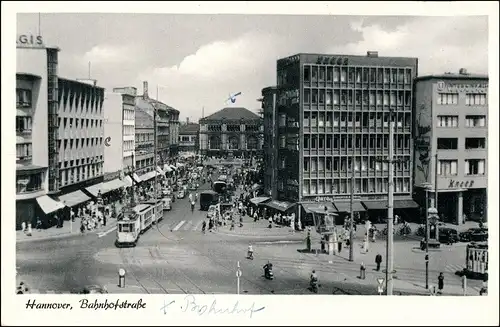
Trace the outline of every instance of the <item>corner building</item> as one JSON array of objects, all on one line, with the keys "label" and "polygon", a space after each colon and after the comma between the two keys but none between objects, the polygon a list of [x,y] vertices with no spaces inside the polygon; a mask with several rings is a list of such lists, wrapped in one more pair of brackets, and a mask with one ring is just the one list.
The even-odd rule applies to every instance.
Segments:
[{"label": "corner building", "polygon": [[[410,220],[409,213],[419,207],[412,199],[412,121],[413,81],[417,74],[417,58],[379,57],[377,52],[368,52],[366,56],[306,54],[298,54],[277,61],[277,102],[276,113],[278,159],[276,178],[278,200],[300,203],[298,213],[305,224],[311,224],[312,213],[324,212],[324,206],[339,213],[341,220],[350,210],[349,201],[352,187],[355,195],[354,211],[375,221],[386,217],[389,167],[388,163],[381,161],[389,156],[389,131],[391,112],[395,126],[394,157],[402,161],[394,169],[395,212]],[[351,185],[351,177],[354,172],[354,185]]]},{"label": "corner building", "polygon": [[437,171],[438,212],[443,221],[460,224],[467,220],[487,220],[487,179],[488,91],[488,83],[489,79],[487,75],[469,74],[464,68],[457,73],[451,73],[423,76],[416,79],[415,136],[415,163],[414,170],[416,193],[416,199],[425,207],[426,191],[428,201],[427,206],[436,207],[434,201],[436,174]]}]

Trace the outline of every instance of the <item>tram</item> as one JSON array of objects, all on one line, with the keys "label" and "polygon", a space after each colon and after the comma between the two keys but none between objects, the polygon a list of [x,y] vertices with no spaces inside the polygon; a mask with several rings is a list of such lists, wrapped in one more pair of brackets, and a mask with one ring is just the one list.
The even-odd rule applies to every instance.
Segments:
[{"label": "tram", "polygon": [[[140,236],[152,226],[154,218],[156,221],[156,216],[154,215],[154,211],[157,207],[153,204],[143,203],[136,206],[131,210],[123,213],[123,218],[117,223],[117,235],[115,244],[117,247],[128,246],[136,246]],[[163,210],[156,210],[163,213]]]},{"label": "tram", "polygon": [[155,224],[162,220],[163,218],[164,203],[162,199],[158,199],[156,202],[156,204],[154,200],[144,202],[144,204],[148,204],[152,206],[152,210],[153,218],[152,224]]}]

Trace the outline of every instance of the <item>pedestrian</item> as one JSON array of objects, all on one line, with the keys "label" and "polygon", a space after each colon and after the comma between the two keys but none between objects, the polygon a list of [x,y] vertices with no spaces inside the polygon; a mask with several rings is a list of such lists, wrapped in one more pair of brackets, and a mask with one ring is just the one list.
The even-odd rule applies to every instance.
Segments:
[{"label": "pedestrian", "polygon": [[61,227],[60,224],[59,218],[57,214],[56,215],[55,213],[54,218],[56,222],[56,228],[60,228]]},{"label": "pedestrian", "polygon": [[26,222],[23,221],[21,225],[23,233],[24,232],[26,232]]},{"label": "pedestrian", "polygon": [[191,203],[191,210],[193,214],[194,211],[195,203],[193,200]]},{"label": "pedestrian", "polygon": [[272,228],[272,225],[273,221],[271,217],[269,217],[268,221],[269,223],[268,228]]},{"label": "pedestrian", "polygon": [[342,248],[342,241],[339,241],[338,244],[338,252],[340,255]]},{"label": "pedestrian", "polygon": [[85,228],[84,224],[84,220],[82,218],[80,226],[80,230],[81,234],[84,234]]},{"label": "pedestrian", "polygon": [[70,211],[70,217],[73,223],[75,220],[75,211],[74,213],[73,208],[71,208]]},{"label": "pedestrian", "polygon": [[256,210],[253,215],[254,221],[255,223],[258,219],[258,215]]},{"label": "pedestrian", "polygon": [[444,276],[442,272],[441,271],[438,277],[438,294],[442,294],[442,293],[444,286]]},{"label": "pedestrian", "polygon": [[27,236],[32,236],[32,226],[31,222],[28,221],[27,226]]},{"label": "pedestrian", "polygon": [[39,217],[37,215],[36,226],[37,230],[40,231],[42,227],[42,223]]},{"label": "pedestrian", "polygon": [[206,221],[203,221],[202,226],[202,231],[204,235],[206,232],[206,224],[207,226]]},{"label": "pedestrian", "polygon": [[376,271],[380,271],[380,267],[382,260],[382,256],[381,254],[377,254],[375,258],[376,267]]}]

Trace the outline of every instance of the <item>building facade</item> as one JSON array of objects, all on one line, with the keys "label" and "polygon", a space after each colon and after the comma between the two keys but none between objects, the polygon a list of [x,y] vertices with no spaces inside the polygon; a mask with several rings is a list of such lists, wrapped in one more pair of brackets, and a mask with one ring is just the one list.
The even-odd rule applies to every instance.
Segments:
[{"label": "building facade", "polygon": [[487,196],[487,146],[488,124],[488,76],[484,75],[469,74],[464,68],[458,74],[448,73],[440,75],[420,76],[415,83],[416,94],[414,128],[415,132],[414,175],[416,190],[416,199],[425,206],[426,192],[428,200],[427,206],[436,207],[434,200],[437,172],[438,212],[444,221],[462,225],[465,219],[476,220],[486,220]]},{"label": "building facade", "polygon": [[260,153],[262,149],[263,137],[263,123],[261,118],[256,114],[245,108],[237,107],[227,107],[207,117],[200,119],[199,123],[200,127],[199,146],[201,154],[211,156],[224,156],[230,154],[237,156],[245,156],[256,155]]},{"label": "building facade", "polygon": [[154,125],[153,118],[149,113],[138,107],[135,112],[135,171],[138,177],[154,170]]},{"label": "building facade", "polygon": [[59,78],[58,101],[59,106],[57,147],[59,155],[58,165],[59,173],[58,184],[62,194],[72,192],[103,181],[104,169],[104,118],[103,105],[105,97],[104,89],[97,86],[95,81],[78,81]]},{"label": "building facade", "polygon": [[180,120],[179,119],[180,112],[172,107],[168,107],[168,111],[170,131],[170,136],[169,140],[170,144],[169,148],[170,158],[174,158],[178,155],[179,151]]},{"label": "building facade", "polygon": [[[394,157],[401,161],[395,165],[394,180],[395,201],[394,206],[396,211],[419,207],[412,199],[412,163],[413,151],[411,133],[412,121],[413,81],[417,74],[417,58],[379,57],[377,52],[368,52],[366,56],[305,54],[298,54],[277,61],[277,112],[276,116],[278,159],[276,170],[277,196],[279,200],[301,203],[302,210],[298,214],[308,214],[310,206],[330,207],[343,214],[350,212],[349,200],[352,188],[355,198],[353,211],[368,215],[373,222],[386,217],[389,167],[388,163],[383,161],[389,154],[389,129],[391,117],[395,125]],[[355,182],[351,186],[351,176]]]},{"label": "building facade", "polygon": [[278,160],[277,155],[277,145],[276,110],[276,87],[269,87],[262,89],[262,98],[259,100],[262,102],[264,137],[263,143],[264,163],[264,182],[263,180],[264,193],[269,195],[275,199],[277,196],[277,190],[276,177],[275,175],[277,171],[276,169]]},{"label": "building facade", "polygon": [[127,87],[123,88],[114,88],[113,92],[122,94],[122,124],[123,128],[122,133],[123,150],[122,155],[122,166],[125,173],[129,173],[134,165],[135,139],[135,98],[137,95],[137,89],[134,87]]},{"label": "building facade", "polygon": [[199,124],[193,123],[189,123],[189,120],[186,124],[182,124],[179,129],[178,146],[179,153],[187,153],[198,154],[199,139],[198,141],[199,133],[199,128],[200,128]]},{"label": "building facade", "polygon": [[[22,39],[28,43],[18,42],[16,50],[16,228],[19,229],[23,221],[37,223],[33,220],[37,213],[38,207],[36,199],[58,191],[57,174],[57,150],[56,146],[57,132],[57,78],[58,48],[44,47],[43,42],[32,44],[26,39]],[[51,141],[49,145],[49,136]]]}]

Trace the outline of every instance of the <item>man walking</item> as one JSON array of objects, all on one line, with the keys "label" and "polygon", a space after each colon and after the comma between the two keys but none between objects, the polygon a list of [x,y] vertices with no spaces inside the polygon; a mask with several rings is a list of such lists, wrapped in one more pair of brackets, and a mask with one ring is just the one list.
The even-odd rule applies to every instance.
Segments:
[{"label": "man walking", "polygon": [[380,266],[382,261],[382,257],[381,254],[377,254],[375,258],[376,267],[376,271],[380,271]]},{"label": "man walking", "polygon": [[441,271],[438,277],[438,294],[442,294],[442,293],[444,286],[444,276],[442,272]]}]

